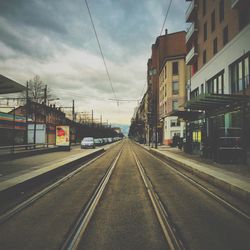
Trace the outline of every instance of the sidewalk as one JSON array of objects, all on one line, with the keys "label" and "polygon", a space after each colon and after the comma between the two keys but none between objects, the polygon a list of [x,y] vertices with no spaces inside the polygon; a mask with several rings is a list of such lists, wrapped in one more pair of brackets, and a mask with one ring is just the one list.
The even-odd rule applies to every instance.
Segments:
[{"label": "sidewalk", "polygon": [[250,166],[237,164],[221,164],[199,157],[201,156],[191,155],[186,153],[182,151],[177,148],[173,148],[166,146],[159,146],[158,149],[150,148],[147,146],[143,145],[143,147],[155,154],[176,163],[199,177],[220,188],[250,203]]}]

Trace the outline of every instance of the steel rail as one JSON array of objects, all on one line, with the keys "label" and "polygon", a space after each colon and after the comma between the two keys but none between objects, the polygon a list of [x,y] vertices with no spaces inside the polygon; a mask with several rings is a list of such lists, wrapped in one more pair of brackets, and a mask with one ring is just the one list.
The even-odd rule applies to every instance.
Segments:
[{"label": "steel rail", "polygon": [[223,206],[228,209],[235,214],[241,217],[249,223],[250,223],[250,217],[249,215],[233,205],[218,195],[211,191],[207,188],[196,181],[186,174],[184,173],[172,166],[170,164],[155,156],[154,155],[143,148],[142,149],[148,154],[152,157],[159,161],[169,168],[177,174],[183,178],[194,186],[208,195],[214,199],[218,202]]},{"label": "steel rail", "polygon": [[26,200],[17,205],[13,208],[9,209],[8,211],[1,215],[0,216],[0,224],[4,223],[6,221],[21,211],[26,208],[45,195],[60,185],[68,180],[73,176],[88,166],[101,157],[106,153],[104,152],[93,159],[89,161],[75,170],[71,172],[65,176],[54,183],[43,189]]},{"label": "steel rail", "polygon": [[162,229],[164,235],[170,249],[173,250],[184,250],[185,248],[183,244],[176,234],[175,230],[171,224],[168,218],[169,218],[168,214],[163,205],[159,197],[156,192],[155,192],[152,184],[145,171],[145,170],[139,160],[134,151],[131,150],[133,155],[140,174],[142,179],[145,186],[151,202],[155,211],[157,217]]},{"label": "steel rail", "polygon": [[63,250],[76,250],[86,229],[96,208],[103,193],[108,183],[118,161],[123,150],[123,143],[122,146],[118,153],[114,158],[110,166],[107,170],[103,177],[90,198],[87,204],[83,209],[78,218],[76,222],[73,226],[71,230],[61,248]]}]

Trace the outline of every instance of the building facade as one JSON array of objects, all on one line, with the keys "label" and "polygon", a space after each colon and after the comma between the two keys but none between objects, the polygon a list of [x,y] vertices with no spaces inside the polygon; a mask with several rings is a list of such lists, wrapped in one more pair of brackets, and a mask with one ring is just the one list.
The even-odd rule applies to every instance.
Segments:
[{"label": "building facade", "polygon": [[[182,138],[184,137],[185,123],[184,121],[180,121],[177,116],[172,116],[173,111],[182,110],[184,109],[184,104],[186,101],[186,83],[187,79],[186,75],[185,52],[185,32],[183,32],[183,36],[182,38],[183,44],[180,48],[179,52],[176,56],[166,57],[160,71],[159,82],[159,112],[160,118],[163,124],[163,139],[162,143],[168,145],[172,144],[173,135],[177,135]],[[175,44],[171,44],[171,46],[175,46]]]},{"label": "building facade", "polygon": [[189,140],[193,142],[194,150],[200,153],[204,148],[204,144],[208,155],[216,160],[231,154],[239,158],[246,155],[249,144],[246,139],[250,139],[250,133],[248,127],[250,128],[249,116],[248,97],[250,93],[249,80],[250,40],[250,0],[244,0],[233,1],[219,0],[212,1],[204,0],[192,0],[186,12],[186,20],[190,25],[186,37],[186,43],[187,51],[186,62],[191,68],[191,78],[189,82],[189,101],[186,108],[190,110],[199,110],[203,112],[203,117],[195,121],[189,123],[190,129]]},{"label": "building facade", "polygon": [[185,45],[185,31],[178,32],[169,34],[167,30],[165,30],[165,34],[158,37],[155,42],[152,46],[151,56],[148,61],[147,68],[148,92],[148,104],[149,108],[147,120],[148,120],[148,134],[151,142],[157,142],[162,143],[163,139],[163,123],[160,118],[160,89],[159,78],[162,68],[166,61],[166,57],[172,60],[179,56],[184,56],[186,52]]}]

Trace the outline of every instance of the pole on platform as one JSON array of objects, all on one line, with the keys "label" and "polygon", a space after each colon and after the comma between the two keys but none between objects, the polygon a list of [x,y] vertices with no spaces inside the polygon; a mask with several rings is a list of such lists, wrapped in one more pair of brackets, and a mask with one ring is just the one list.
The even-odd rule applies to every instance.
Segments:
[{"label": "pole on platform", "polygon": [[[28,89],[29,85],[27,80],[26,85],[26,110],[25,108],[26,113],[25,117],[26,123],[25,122],[26,126],[25,141],[26,146],[28,143],[28,119],[29,103]],[[27,147],[26,148],[27,150]]]}]

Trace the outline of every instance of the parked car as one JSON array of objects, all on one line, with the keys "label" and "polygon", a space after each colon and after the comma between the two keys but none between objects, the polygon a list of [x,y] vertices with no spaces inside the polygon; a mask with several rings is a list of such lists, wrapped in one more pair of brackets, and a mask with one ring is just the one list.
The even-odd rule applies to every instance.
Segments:
[{"label": "parked car", "polygon": [[103,145],[103,140],[100,138],[96,138],[95,137],[94,142],[96,146],[100,146]]},{"label": "parked car", "polygon": [[94,139],[93,137],[85,137],[81,142],[81,149],[88,148],[95,148],[95,144]]}]

